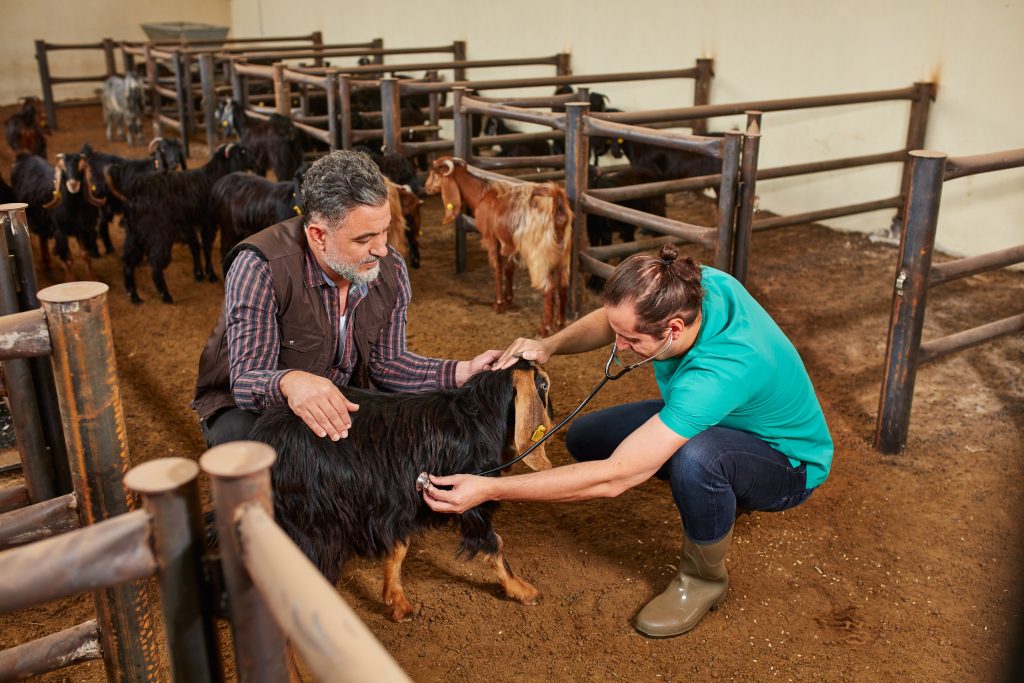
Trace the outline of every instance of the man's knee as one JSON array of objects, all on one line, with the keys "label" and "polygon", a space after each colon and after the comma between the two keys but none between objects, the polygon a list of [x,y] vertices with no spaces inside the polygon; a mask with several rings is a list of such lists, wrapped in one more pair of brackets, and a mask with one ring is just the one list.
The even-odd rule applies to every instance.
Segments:
[{"label": "man's knee", "polygon": [[693,484],[713,479],[717,479],[725,475],[725,464],[722,457],[725,450],[724,445],[715,436],[712,430],[706,430],[690,439],[674,456],[671,469],[671,478],[678,481]]}]

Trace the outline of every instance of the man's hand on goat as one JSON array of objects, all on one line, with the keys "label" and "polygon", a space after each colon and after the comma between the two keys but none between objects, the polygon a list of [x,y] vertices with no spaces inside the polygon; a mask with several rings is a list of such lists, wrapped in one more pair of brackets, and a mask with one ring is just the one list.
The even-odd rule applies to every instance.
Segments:
[{"label": "man's hand on goat", "polygon": [[458,362],[455,375],[456,385],[460,387],[472,376],[482,371],[495,369],[493,367],[494,363],[502,353],[500,350],[487,350],[471,360]]},{"label": "man's hand on goat", "polygon": [[493,367],[494,370],[501,370],[512,366],[520,359],[533,361],[539,364],[544,364],[549,360],[551,353],[543,341],[535,339],[518,338],[504,351]]},{"label": "man's hand on goat", "polygon": [[352,423],[350,413],[357,411],[360,406],[348,400],[330,380],[304,371],[292,371],[285,374],[280,381],[280,388],[291,410],[316,434],[322,438],[329,435],[333,442],[347,437]]}]

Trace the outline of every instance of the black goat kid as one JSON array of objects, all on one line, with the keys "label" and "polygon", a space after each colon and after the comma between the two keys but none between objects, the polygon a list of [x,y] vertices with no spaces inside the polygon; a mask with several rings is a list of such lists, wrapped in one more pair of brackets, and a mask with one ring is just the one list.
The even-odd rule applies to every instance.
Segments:
[{"label": "black goat kid", "polygon": [[222,259],[238,242],[265,228],[293,217],[302,213],[301,185],[309,164],[302,164],[291,181],[275,183],[255,174],[237,172],[226,175],[214,184],[212,190],[212,213],[220,232],[220,251]]},{"label": "black goat kid", "polygon": [[[163,274],[171,259],[173,243],[178,242],[187,244],[192,254],[196,281],[208,280],[214,283],[218,278],[213,266],[211,253],[217,226],[210,211],[212,188],[216,181],[232,172],[252,169],[251,157],[244,146],[231,144],[219,147],[204,167],[179,173],[152,174],[139,177],[132,183],[124,209],[125,237],[122,256],[125,286],[134,303],[142,303],[136,289],[135,270],[144,256],[148,255],[154,285],[165,303],[173,302]],[[204,262],[200,263],[200,242]]]},{"label": "black goat kid", "polygon": [[267,120],[256,120],[249,117],[242,106],[236,101],[225,97],[217,108],[215,116],[222,139],[226,140],[238,134],[240,143],[248,149],[251,155],[254,171],[260,175],[266,175],[268,170],[273,170],[278,181],[285,181],[292,178],[304,159],[301,133],[288,118],[275,113],[270,115]]},{"label": "black goat kid", "polygon": [[23,151],[46,158],[46,144],[45,135],[51,134],[42,109],[42,102],[37,97],[28,97],[21,100],[21,109],[9,117],[5,123],[5,137],[10,147],[15,153]]},{"label": "black goat kid", "polygon": [[[511,369],[477,374],[461,388],[410,393],[386,393],[346,388],[346,398],[359,404],[348,438],[335,442],[319,438],[286,405],[270,409],[257,420],[250,438],[273,445],[279,455],[271,471],[276,519],[331,583],[336,583],[346,561],[353,555],[375,559],[386,558],[383,598],[396,622],[411,619],[418,611],[406,598],[401,583],[401,566],[412,538],[427,528],[457,521],[463,534],[458,555],[469,558],[481,553],[490,560],[508,596],[524,604],[534,604],[541,595],[531,584],[513,575],[503,555],[502,540],[492,529],[491,519],[498,503],[487,502],[456,517],[431,511],[414,487],[420,471],[442,474],[479,471],[499,466],[513,447],[521,451],[530,445],[539,425],[552,426],[547,412],[548,378],[544,371],[523,360]],[[541,447],[525,459],[534,470],[551,467]]]},{"label": "black goat kid", "polygon": [[104,202],[93,194],[94,183],[86,160],[80,153],[58,154],[57,166],[52,166],[43,158],[23,152],[19,154],[12,172],[12,185],[17,201],[27,203],[26,215],[31,229],[39,238],[41,259],[45,270],[50,271],[51,267],[48,239],[55,238],[55,252],[64,265],[66,277],[73,278],[69,238],[75,238],[84,254],[87,277],[93,279],[91,257],[97,256],[95,230],[98,217],[98,207]]},{"label": "black goat kid", "polygon": [[107,201],[100,209],[98,233],[100,239],[103,243],[106,255],[114,253],[114,248],[110,238],[109,225],[117,215],[123,213],[127,189],[136,178],[148,174],[173,171],[180,167],[183,171],[187,169],[187,163],[183,148],[179,140],[164,138],[154,138],[149,144],[149,157],[142,159],[131,159],[93,150],[87,142],[80,151],[89,165],[93,182],[92,189],[94,195]]}]

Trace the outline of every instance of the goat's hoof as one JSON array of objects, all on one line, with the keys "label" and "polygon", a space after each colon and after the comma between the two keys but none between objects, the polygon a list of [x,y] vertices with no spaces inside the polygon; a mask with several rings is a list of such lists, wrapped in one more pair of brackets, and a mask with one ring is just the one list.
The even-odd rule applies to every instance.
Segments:
[{"label": "goat's hoof", "polygon": [[218,282],[219,278],[218,277],[215,273],[211,272],[207,274],[206,278],[210,283],[214,283]]},{"label": "goat's hoof", "polygon": [[161,296],[162,303],[169,304],[173,303],[173,298],[170,294],[165,292]]},{"label": "goat's hoof", "polygon": [[406,603],[393,605],[390,617],[394,622],[399,623],[409,621],[418,616],[420,610],[407,602]]},{"label": "goat's hoof", "polygon": [[540,603],[543,597],[542,593],[531,584],[521,579],[514,579],[511,585],[506,586],[506,591],[509,598],[527,606],[534,606]]},{"label": "goat's hoof", "polygon": [[201,272],[198,271],[194,273],[194,277],[197,282],[203,282],[205,279],[205,274]]}]

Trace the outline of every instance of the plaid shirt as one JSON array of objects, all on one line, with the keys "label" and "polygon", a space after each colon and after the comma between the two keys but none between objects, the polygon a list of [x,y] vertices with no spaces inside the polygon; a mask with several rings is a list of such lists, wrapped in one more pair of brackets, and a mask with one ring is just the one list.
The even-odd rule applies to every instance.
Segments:
[{"label": "plaid shirt", "polygon": [[[278,308],[272,284],[270,267],[258,253],[247,249],[236,257],[225,279],[226,336],[229,354],[231,391],[238,406],[243,409],[258,412],[286,402],[280,390],[280,378],[290,370],[278,368],[278,353],[281,342],[277,316]],[[381,336],[373,346],[367,364],[369,375],[378,386],[389,391],[412,391],[429,388],[454,387],[456,361],[425,358],[409,352],[406,347],[406,322],[411,289],[404,260],[396,259],[398,290],[396,306]],[[340,291],[321,269],[307,248],[303,270],[306,286],[317,287],[325,310],[339,312],[330,316],[332,328],[331,341],[339,346],[331,366],[325,376],[337,386],[344,386],[349,382],[355,362],[351,316],[370,289],[367,285],[350,285],[344,313],[348,316],[344,344],[338,344],[341,312]]]}]

